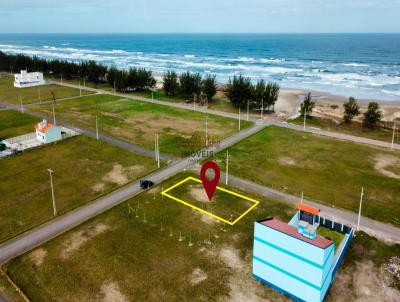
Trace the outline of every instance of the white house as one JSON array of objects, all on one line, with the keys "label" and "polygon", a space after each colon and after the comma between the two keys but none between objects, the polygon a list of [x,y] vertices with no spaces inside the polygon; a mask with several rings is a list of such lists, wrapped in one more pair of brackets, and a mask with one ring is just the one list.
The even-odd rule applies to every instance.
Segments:
[{"label": "white house", "polygon": [[20,88],[36,86],[45,84],[43,73],[39,72],[32,72],[28,73],[27,70],[21,70],[21,74],[16,74],[14,75],[15,79],[14,83],[14,87]]},{"label": "white house", "polygon": [[47,122],[47,120],[43,120],[43,121],[35,125],[36,133],[36,137],[40,142],[45,143],[49,143],[57,141],[62,139],[62,135],[61,128],[57,126]]}]

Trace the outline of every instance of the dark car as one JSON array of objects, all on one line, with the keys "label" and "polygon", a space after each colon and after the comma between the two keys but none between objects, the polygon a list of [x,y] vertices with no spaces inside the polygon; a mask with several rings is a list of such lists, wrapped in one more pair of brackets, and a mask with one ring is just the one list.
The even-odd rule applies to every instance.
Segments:
[{"label": "dark car", "polygon": [[155,184],[150,180],[141,180],[140,183],[140,187],[143,189],[147,189],[153,186]]}]

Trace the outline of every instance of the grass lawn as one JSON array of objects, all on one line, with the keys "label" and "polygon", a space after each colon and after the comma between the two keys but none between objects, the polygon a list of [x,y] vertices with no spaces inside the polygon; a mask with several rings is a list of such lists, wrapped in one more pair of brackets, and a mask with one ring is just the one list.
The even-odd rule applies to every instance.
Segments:
[{"label": "grass lawn", "polygon": [[[228,226],[172,200],[160,195],[161,187],[166,188],[184,178],[189,174],[180,174],[168,180],[161,185],[139,195],[134,198],[30,252],[11,261],[5,267],[12,278],[24,291],[32,301],[116,301],[261,301],[265,298],[269,301],[291,301],[271,289],[252,279],[251,272],[254,220],[274,216],[288,222],[295,209],[285,204],[264,199],[247,192],[240,192],[260,200],[262,203],[234,226]],[[372,251],[376,251],[377,263],[384,263],[390,256],[400,253],[400,246],[389,247],[366,236],[360,236],[356,241],[357,252],[350,249],[351,261],[345,261],[342,269],[354,269],[355,264],[352,260],[361,261],[373,258]],[[335,291],[329,295],[333,300],[342,297],[344,293]],[[358,255],[360,244],[363,249],[371,248],[371,253]],[[351,278],[345,285],[353,282]]]},{"label": "grass lawn", "polygon": [[[9,75],[2,74],[0,78],[0,99],[5,101],[20,105],[22,99],[23,104],[27,104],[41,101],[47,101],[52,100],[52,96],[50,91],[54,91],[56,99],[60,99],[69,97],[80,96],[80,91],[78,89],[56,85],[53,84],[49,85],[44,85],[35,87],[21,88],[15,88],[13,85],[14,77]],[[82,90],[82,95],[92,94],[92,92],[86,90]],[[40,92],[40,98],[38,97]]]},{"label": "grass lawn", "polygon": [[36,131],[34,129],[34,124],[40,121],[38,119],[26,114],[22,114],[21,112],[10,110],[6,110],[4,111],[0,111],[0,140],[29,133]]},{"label": "grass lawn", "polygon": [[[391,223],[400,226],[400,194],[399,175],[390,170],[399,168],[400,158],[399,152],[352,143],[276,127],[269,127],[234,146],[229,149],[230,159],[229,171],[234,175],[299,196],[304,192],[305,197],[324,204],[358,212],[360,193],[363,185],[365,192],[362,214],[373,219]],[[218,158],[224,161],[224,154],[218,154]],[[219,166],[224,170],[224,162]]]},{"label": "grass lawn", "polygon": [[333,241],[335,244],[335,251],[336,251],[342,241],[344,237],[345,236],[341,233],[331,229],[321,226],[320,226],[317,231],[318,235],[322,236]]},{"label": "grass lawn", "polygon": [[[371,130],[364,128],[361,123],[355,122],[349,124],[343,123],[337,124],[333,121],[329,119],[317,117],[307,118],[306,122],[307,126],[311,126],[331,131],[344,133],[346,134],[378,140],[389,142],[392,142],[392,137],[393,131],[385,129],[381,129]],[[302,117],[297,118],[288,121],[299,125],[303,125],[304,121]],[[400,143],[400,135],[396,135],[396,143]]]},{"label": "grass lawn", "polygon": [[[191,111],[173,108],[165,106],[132,100],[110,95],[94,95],[77,99],[60,102],[56,104],[56,115],[65,120],[90,128],[95,129],[95,116],[98,116],[99,131],[104,132],[127,141],[141,145],[153,150],[155,134],[160,133],[160,152],[182,157],[183,151],[195,151],[203,147],[205,143],[205,114]],[[208,115],[208,125],[209,141],[218,141],[237,132],[237,120],[212,115]],[[46,105],[33,108],[35,110],[51,114],[51,105]],[[252,124],[242,121],[242,129]]]},{"label": "grass lawn", "polygon": [[[232,104],[226,96],[222,91],[218,91],[216,95],[211,102],[208,103],[208,107],[209,109],[221,111],[233,113],[237,113],[238,109],[234,108]],[[153,95],[154,99],[176,103],[187,103],[184,99],[180,97],[171,97],[167,96],[163,90],[155,91]],[[152,92],[137,92],[132,94],[152,99]],[[198,106],[198,104],[195,105]]]},{"label": "grass lawn", "polygon": [[53,176],[57,208],[60,215],[93,200],[103,194],[143,175],[156,168],[154,160],[134,154],[109,144],[82,136],[77,136],[57,143],[26,151],[22,154],[0,160],[0,170],[2,174],[2,180],[0,184],[1,199],[0,204],[0,241],[3,241],[46,221],[52,218],[53,213],[48,167],[54,170]]}]

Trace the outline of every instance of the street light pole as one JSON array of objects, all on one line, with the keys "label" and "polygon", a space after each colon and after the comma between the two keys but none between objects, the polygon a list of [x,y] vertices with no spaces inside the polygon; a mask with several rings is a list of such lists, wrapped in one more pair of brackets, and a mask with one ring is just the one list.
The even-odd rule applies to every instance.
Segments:
[{"label": "street light pole", "polygon": [[239,106],[238,121],[238,131],[242,130],[241,129],[241,110]]},{"label": "street light pole", "polygon": [[363,200],[364,192],[363,186],[362,189],[360,199],[359,211],[358,215],[357,228],[357,232],[359,229],[361,214],[362,204]]},{"label": "street light pole", "polygon": [[206,116],[205,129],[206,143],[206,148],[208,145],[208,116]]},{"label": "street light pole", "polygon": [[246,120],[249,121],[249,101],[247,101],[247,116]]},{"label": "street light pole", "polygon": [[394,121],[393,130],[392,141],[391,146],[391,150],[393,150],[395,137],[396,128],[396,124]]},{"label": "street light pole", "polygon": [[20,101],[21,113],[24,113],[23,103],[21,95],[20,96]]},{"label": "street light pole", "polygon": [[228,181],[229,165],[229,152],[227,149],[226,160],[226,171],[225,176],[226,174],[226,181],[225,179],[226,185],[228,185]]},{"label": "street light pole", "polygon": [[98,123],[98,118],[96,114],[96,139],[99,140]]},{"label": "street light pole", "polygon": [[48,169],[50,175],[50,179],[52,195],[53,212],[54,217],[57,216],[57,211],[55,199],[54,189],[53,184],[53,180],[52,175],[53,171],[52,169]]},{"label": "street light pole", "polygon": [[159,134],[157,134],[157,163],[159,169],[160,167],[160,157],[159,142]]},{"label": "street light pole", "polygon": [[52,102],[53,119],[53,124],[56,125],[55,110],[54,103],[54,99]]},{"label": "street light pole", "polygon": [[261,118],[260,116],[261,120],[263,120],[263,113],[264,109],[263,104],[263,97],[262,99],[261,112]]}]

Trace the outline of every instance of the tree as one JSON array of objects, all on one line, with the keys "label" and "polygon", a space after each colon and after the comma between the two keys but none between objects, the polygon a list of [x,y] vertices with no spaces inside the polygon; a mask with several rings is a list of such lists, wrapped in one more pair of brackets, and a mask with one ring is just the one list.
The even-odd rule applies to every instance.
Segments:
[{"label": "tree", "polygon": [[253,89],[252,90],[253,93],[252,100],[250,103],[250,107],[253,108],[261,108],[263,104],[263,108],[265,108],[266,103],[265,102],[265,95],[266,85],[264,80],[259,80]]},{"label": "tree", "polygon": [[237,76],[234,76],[233,80],[230,79],[226,90],[227,97],[228,97],[234,106],[244,108],[247,106],[247,101],[251,100],[253,96],[253,86],[251,82],[250,78],[246,78],[241,75]]},{"label": "tree", "polygon": [[179,78],[180,88],[180,92],[181,96],[187,100],[188,100],[195,96],[199,96],[201,91],[201,76],[198,72],[193,74],[188,71],[189,72],[182,73]]},{"label": "tree", "polygon": [[375,102],[370,102],[367,110],[364,114],[363,122],[363,126],[367,128],[374,129],[376,126],[381,120],[382,114],[379,107],[379,104]]},{"label": "tree", "polygon": [[356,101],[353,97],[350,97],[348,102],[346,102],[343,104],[344,110],[344,114],[343,119],[345,123],[350,123],[354,117],[359,115],[360,113],[359,106]]},{"label": "tree", "polygon": [[265,89],[264,98],[265,104],[270,111],[270,109],[271,105],[273,109],[272,109],[274,112],[274,108],[276,101],[277,101],[279,96],[280,86],[276,83],[269,82],[266,86]]},{"label": "tree", "polygon": [[179,88],[178,76],[176,72],[172,71],[166,71],[168,72],[164,73],[163,80],[163,88],[166,95],[172,97],[176,96],[178,94]]},{"label": "tree", "polygon": [[312,116],[311,115],[312,111],[313,110],[315,106],[315,102],[313,100],[312,102],[312,97],[310,92],[308,92],[304,99],[303,103],[301,103],[300,112],[302,116],[306,115],[306,117]]},{"label": "tree", "polygon": [[208,101],[212,101],[212,99],[215,95],[217,93],[217,89],[216,76],[214,75],[208,74],[202,81],[201,87],[202,93],[206,96]]}]

